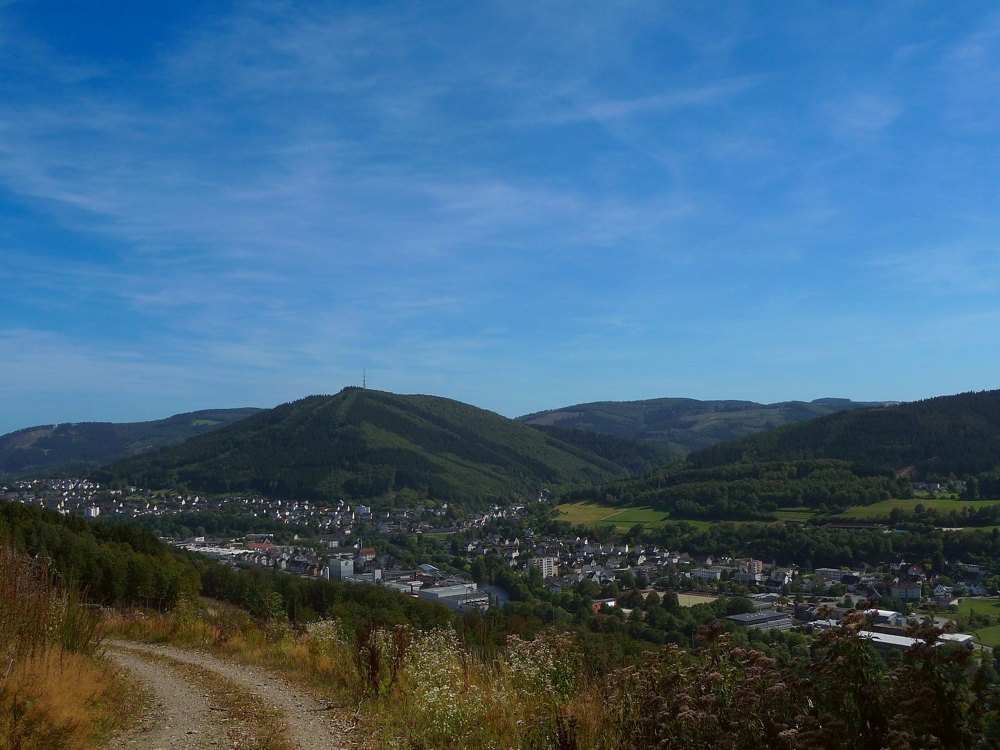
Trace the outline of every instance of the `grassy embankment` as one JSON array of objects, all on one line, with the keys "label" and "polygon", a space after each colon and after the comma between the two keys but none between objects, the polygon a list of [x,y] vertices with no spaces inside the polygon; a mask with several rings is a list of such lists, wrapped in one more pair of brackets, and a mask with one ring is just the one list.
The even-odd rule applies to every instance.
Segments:
[{"label": "grassy embankment", "polygon": [[0,750],[81,750],[92,747],[116,728],[124,725],[140,706],[137,691],[98,653],[103,629],[98,611],[81,604],[76,590],[59,585],[45,566],[0,542],[0,716]]}]

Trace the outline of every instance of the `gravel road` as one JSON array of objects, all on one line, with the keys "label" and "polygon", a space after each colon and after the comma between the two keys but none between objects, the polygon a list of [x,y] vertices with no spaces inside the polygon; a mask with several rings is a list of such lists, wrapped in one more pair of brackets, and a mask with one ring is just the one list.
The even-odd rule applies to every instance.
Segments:
[{"label": "gravel road", "polygon": [[[278,708],[284,713],[291,735],[290,739],[302,750],[341,750],[350,747],[349,737],[350,725],[342,715],[288,683],[284,678],[264,670],[223,660],[200,651],[193,651],[156,644],[144,644],[122,641],[115,641],[108,644],[117,658],[127,659],[131,662],[122,661],[123,666],[133,671],[140,679],[147,680],[137,666],[146,667],[149,663],[128,654],[129,651],[163,656],[213,672],[231,681]],[[186,683],[162,668],[173,681],[184,683],[181,692],[186,689],[188,701],[202,700],[207,713],[207,700],[196,686]],[[187,736],[188,747],[203,747]],[[207,716],[206,732],[215,720]],[[159,685],[153,682],[153,688],[159,696]],[[168,747],[168,745],[144,745],[148,747]],[[132,663],[136,663],[137,669],[132,669]]]},{"label": "gravel road", "polygon": [[121,667],[133,674],[151,695],[153,704],[137,729],[127,735],[117,738],[111,747],[121,750],[136,748],[143,750],[165,750],[169,748],[195,748],[200,749],[221,746],[225,737],[225,731],[210,709],[208,697],[200,690],[162,664],[157,664],[122,651],[115,651],[110,654]]}]

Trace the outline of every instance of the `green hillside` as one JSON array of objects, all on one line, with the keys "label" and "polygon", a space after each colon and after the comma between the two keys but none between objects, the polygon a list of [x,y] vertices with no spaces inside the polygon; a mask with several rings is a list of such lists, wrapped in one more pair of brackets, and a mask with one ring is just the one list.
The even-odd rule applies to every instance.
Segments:
[{"label": "green hillside", "polygon": [[790,423],[805,421],[840,411],[876,406],[881,404],[853,402],[847,399],[826,398],[808,402],[794,401],[771,404],[762,404],[746,401],[703,401],[681,398],[663,398],[641,401],[587,403],[523,416],[517,420],[533,426],[549,426],[607,433],[622,437],[653,441],[667,445],[682,455],[718,442],[741,437]]},{"label": "green hillside", "polygon": [[0,540],[50,564],[52,568],[82,588],[90,600],[107,606],[136,605],[163,608],[173,607],[181,596],[197,594],[201,585],[200,574],[209,563],[207,559],[164,544],[147,531],[118,525],[106,525],[71,515],[63,516],[52,511],[0,500]]},{"label": "green hillside", "polygon": [[748,520],[777,520],[782,509],[810,509],[834,511],[912,495],[912,488],[907,480],[898,477],[889,469],[831,460],[802,461],[737,464],[707,468],[666,468],[592,488],[581,488],[562,497],[565,502],[588,502],[627,507],[645,507],[668,512],[673,519]]},{"label": "green hillside", "polygon": [[811,421],[788,425],[730,442],[720,443],[694,453],[687,458],[688,465],[697,468],[720,466],[727,464],[826,458],[880,465],[897,470],[911,469],[912,476],[977,474],[994,471],[1000,464],[1000,391],[982,391],[935,398],[887,407],[840,412]]},{"label": "green hillside", "polygon": [[176,415],[162,420],[131,423],[114,423],[92,422],[35,426],[0,436],[0,476],[21,475],[46,471],[76,471],[180,443],[191,437],[206,433],[250,416],[260,410],[253,408],[206,410]]},{"label": "green hillside", "polygon": [[140,455],[95,472],[97,478],[156,488],[183,487],[203,492],[259,492],[275,498],[324,500],[374,498],[407,488],[438,500],[473,501],[495,497],[529,497],[544,487],[603,482],[663,463],[667,454],[636,442],[617,439],[594,441],[590,436],[572,431],[542,432],[488,411],[445,398],[415,395],[405,396],[350,387],[334,396],[314,396],[264,411],[245,420],[153,454]]}]

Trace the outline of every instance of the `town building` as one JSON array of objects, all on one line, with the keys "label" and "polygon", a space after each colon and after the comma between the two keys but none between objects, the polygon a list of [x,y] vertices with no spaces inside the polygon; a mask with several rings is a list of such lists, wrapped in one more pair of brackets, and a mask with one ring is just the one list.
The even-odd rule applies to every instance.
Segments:
[{"label": "town building", "polygon": [[735,623],[739,627],[746,629],[758,629],[764,631],[776,630],[783,631],[791,629],[794,625],[793,619],[784,613],[773,611],[762,611],[735,615],[725,618]]},{"label": "town building", "polygon": [[530,563],[532,567],[536,567],[541,571],[543,578],[550,578],[558,575],[559,561],[557,557],[551,556],[533,557]]},{"label": "town building", "polygon": [[920,601],[922,597],[922,588],[919,583],[907,582],[901,582],[897,584],[893,584],[890,588],[890,596],[903,601]]}]

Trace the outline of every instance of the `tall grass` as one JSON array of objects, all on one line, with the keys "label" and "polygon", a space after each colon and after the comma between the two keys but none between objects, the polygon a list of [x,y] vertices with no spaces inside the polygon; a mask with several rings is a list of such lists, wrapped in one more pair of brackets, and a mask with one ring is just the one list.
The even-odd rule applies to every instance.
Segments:
[{"label": "tall grass", "polygon": [[450,628],[418,632],[402,626],[382,630],[369,622],[350,632],[337,620],[317,621],[302,629],[258,623],[231,605],[213,602],[176,613],[140,612],[120,613],[112,623],[112,632],[122,637],[209,648],[251,664],[278,669],[317,689],[355,717],[359,748],[469,748],[574,750],[623,747],[610,725],[605,704],[606,686],[583,675],[581,654],[567,634],[545,633],[529,641],[511,637],[500,652],[484,658],[468,651]]},{"label": "tall grass", "polygon": [[613,670],[600,679],[591,675],[572,635],[550,631],[525,641],[512,635],[498,652],[472,653],[451,628],[421,631],[365,625],[351,632],[336,620],[319,621],[297,631],[286,623],[258,623],[234,608],[211,604],[196,611],[121,616],[115,627],[126,635],[207,646],[253,664],[272,667],[315,687],[354,716],[358,750],[476,750],[762,750],[839,750],[1000,747],[1000,679],[991,668],[977,667],[973,652],[961,647],[937,648],[937,631],[918,634],[923,641],[898,659],[885,662],[875,656],[863,631],[868,621],[862,613],[848,612],[840,626],[816,637],[814,660],[784,668],[762,653],[739,645],[717,622],[698,630],[699,649],[688,653],[672,645],[648,654],[642,663]]},{"label": "tall grass", "polygon": [[73,586],[60,584],[44,563],[32,559],[0,540],[0,750],[46,750],[57,748],[75,749],[90,747],[99,736],[124,719],[134,702],[112,666],[98,655],[103,633],[100,611],[82,602],[79,592]]}]

